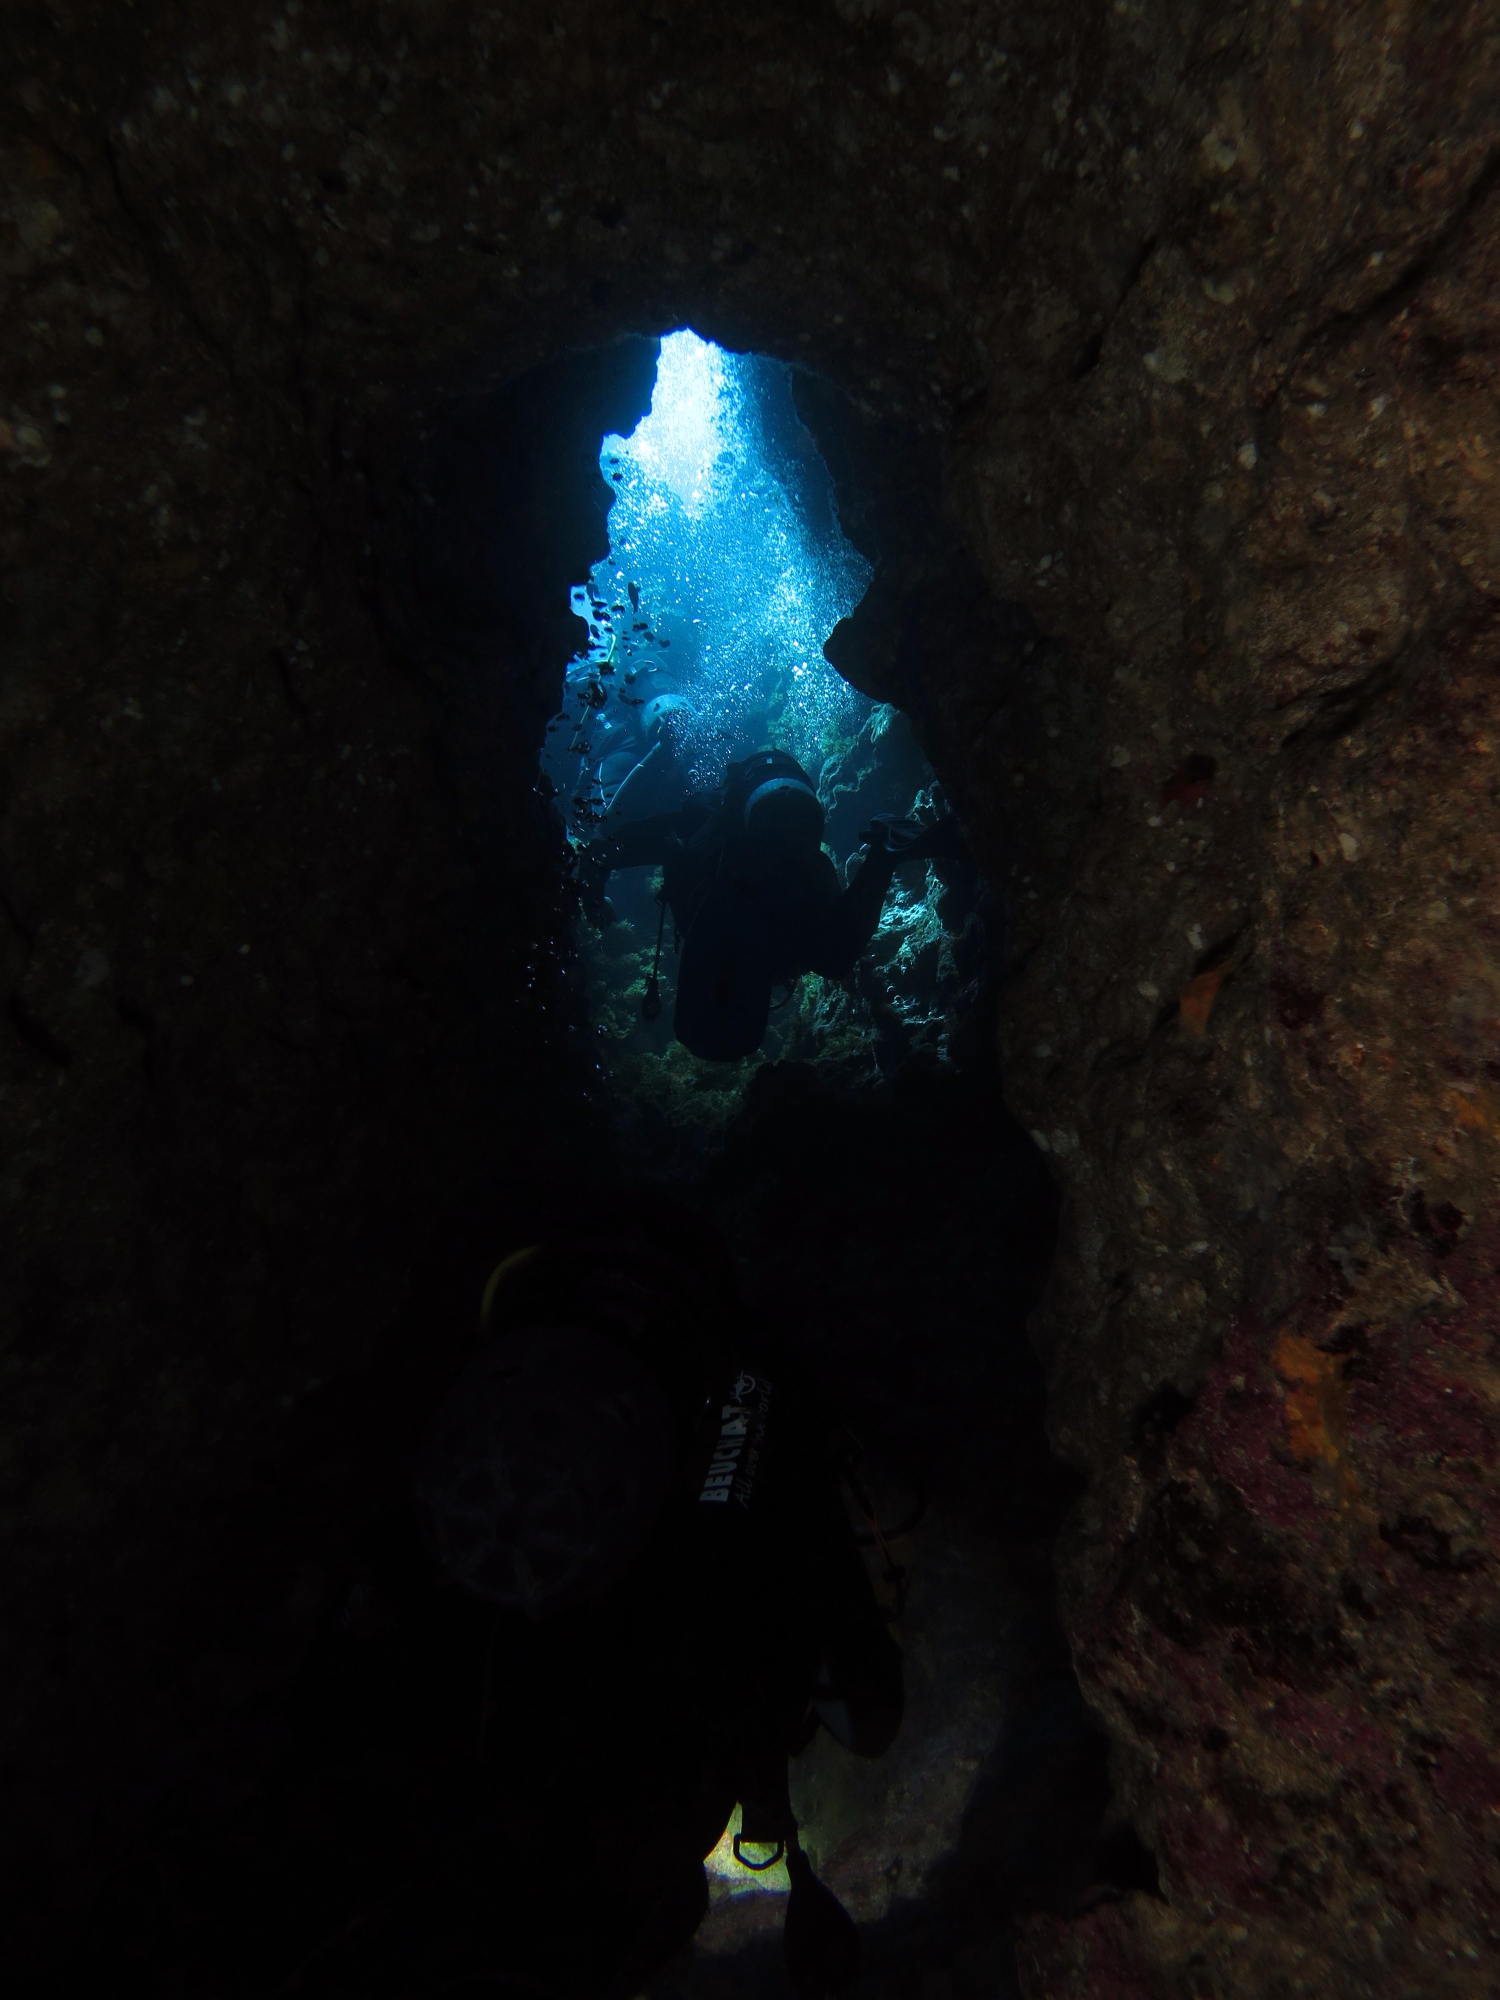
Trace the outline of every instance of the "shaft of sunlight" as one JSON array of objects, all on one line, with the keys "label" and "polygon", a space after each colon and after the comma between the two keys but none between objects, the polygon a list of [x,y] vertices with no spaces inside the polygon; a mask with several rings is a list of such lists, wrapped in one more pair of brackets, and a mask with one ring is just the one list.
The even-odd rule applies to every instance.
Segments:
[{"label": "shaft of sunlight", "polygon": [[[564,797],[569,824],[584,834],[602,816],[624,779],[653,751],[658,776],[667,750],[686,790],[715,785],[730,760],[768,743],[790,751],[815,779],[844,753],[870,708],[823,657],[823,641],[863,597],[872,568],[840,532],[828,473],[797,416],[787,366],[752,355],[732,355],[687,330],[663,338],[651,409],[628,439],[612,434],[602,442],[600,464],[615,493],[609,516],[610,554],[572,594],[573,608],[587,626],[588,644],[568,669],[569,709],[556,719],[545,760]],[[655,748],[670,721],[670,744]]]}]

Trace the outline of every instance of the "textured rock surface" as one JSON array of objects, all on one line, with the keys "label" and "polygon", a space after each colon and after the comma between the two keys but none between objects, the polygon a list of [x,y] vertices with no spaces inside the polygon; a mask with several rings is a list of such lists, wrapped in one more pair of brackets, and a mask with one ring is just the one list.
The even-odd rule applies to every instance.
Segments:
[{"label": "textured rock surface", "polygon": [[546,831],[522,796],[496,807],[461,747],[486,647],[511,677],[481,726],[515,775],[534,741],[511,719],[545,707],[541,635],[454,635],[403,579],[430,420],[548,355],[678,323],[813,363],[893,436],[922,436],[945,468],[950,517],[989,584],[1059,644],[922,649],[912,712],[1011,896],[1016,961],[1002,1032],[1013,1104],[1044,1138],[1067,1196],[1063,1252],[1042,1322],[1056,1448],[1090,1478],[1059,1560],[1080,1675],[1114,1734],[1118,1791],[1158,1859],[1163,1893],[1029,1927],[1022,1964],[1032,1994],[1468,1994],[1498,1990],[1500,1769],[1494,1759],[1498,1024],[1494,592],[1500,589],[1500,432],[1495,421],[1500,25],[1485,6],[1091,4],[767,7],[151,6],[11,7],[4,33],[0,507],[5,627],[0,959],[6,998],[4,1472],[13,1783],[32,1850],[76,1835],[104,1790],[159,1780],[210,1698],[158,1671],[175,1594],[223,1508],[279,1447],[298,1396],[364,1355],[444,1194],[481,1160],[542,1146],[569,1076],[553,897],[508,901],[494,856],[545,858]]}]

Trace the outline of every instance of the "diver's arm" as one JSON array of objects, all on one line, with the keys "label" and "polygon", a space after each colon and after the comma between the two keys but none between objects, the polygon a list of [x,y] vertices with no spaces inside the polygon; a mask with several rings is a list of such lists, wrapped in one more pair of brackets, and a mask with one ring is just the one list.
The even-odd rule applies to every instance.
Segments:
[{"label": "diver's arm", "polygon": [[949,814],[923,827],[918,822],[877,815],[865,836],[867,848],[850,885],[842,893],[828,925],[823,955],[827,962],[814,963],[810,969],[831,977],[848,973],[879,927],[884,901],[896,868],[906,861],[925,860],[934,855],[951,855],[964,852],[963,836],[956,819]]},{"label": "diver's arm", "polygon": [[829,962],[816,965],[814,971],[838,978],[849,973],[879,927],[884,901],[894,874],[895,856],[872,847],[862,858],[848,887],[842,893],[830,921],[825,957]]},{"label": "diver's arm", "polygon": [[828,978],[848,975],[876,930],[897,858],[879,845],[868,848],[847,888],[841,887],[833,859],[820,849],[761,884],[761,899],[772,922],[774,941],[772,953],[780,975],[809,971]]}]

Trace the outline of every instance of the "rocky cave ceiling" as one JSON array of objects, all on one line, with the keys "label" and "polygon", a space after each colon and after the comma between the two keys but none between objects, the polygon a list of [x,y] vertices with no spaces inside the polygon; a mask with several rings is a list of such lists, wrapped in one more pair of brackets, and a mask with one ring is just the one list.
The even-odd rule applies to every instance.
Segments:
[{"label": "rocky cave ceiling", "polygon": [[[547,1121],[559,894],[511,863],[545,845],[528,776],[564,636],[516,629],[506,703],[475,693],[459,635],[403,579],[428,435],[531,366],[679,325],[804,364],[914,489],[938,480],[948,525],[992,590],[1066,650],[1061,677],[943,635],[863,672],[906,706],[1011,905],[1000,1041],[1008,1096],[1064,1190],[1062,1250],[1039,1321],[1054,1450],[1088,1480],[1057,1555],[1062,1606],[1082,1687],[1110,1731],[1116,1790],[1157,1860],[1162,1893],[1027,1923],[1018,1954],[1028,1995],[1432,1995],[1500,1991],[1500,1764],[1495,1758],[1500,913],[1494,603],[1499,592],[1500,15],[1469,0],[831,4],[156,4],[8,6],[4,12],[0,444],[0,963],[5,987],[3,1509],[8,1758],[65,1818],[98,1776],[163,1756],[181,1721],[149,1664],[214,1510],[274,1457],[303,1387],[359,1360],[444,1198]],[[585,455],[601,429],[589,407],[558,449]]]}]

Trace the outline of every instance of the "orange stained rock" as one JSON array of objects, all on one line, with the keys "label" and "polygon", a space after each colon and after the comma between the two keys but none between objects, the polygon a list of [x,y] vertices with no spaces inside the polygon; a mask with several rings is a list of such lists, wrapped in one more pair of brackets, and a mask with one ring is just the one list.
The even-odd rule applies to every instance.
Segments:
[{"label": "orange stained rock", "polygon": [[1227,968],[1218,968],[1197,975],[1184,990],[1179,1003],[1181,1020],[1191,1032],[1201,1037],[1204,1033],[1218,992],[1226,976]]},{"label": "orange stained rock", "polygon": [[1285,1386],[1284,1395],[1290,1450],[1301,1463],[1310,1464],[1320,1460],[1333,1467],[1340,1460],[1343,1425],[1343,1398],[1338,1361],[1304,1337],[1285,1330],[1278,1336],[1272,1351],[1272,1363]]},{"label": "orange stained rock", "polygon": [[1480,1087],[1472,1096],[1460,1091],[1450,1091],[1450,1103],[1456,1122],[1465,1129],[1500,1139],[1500,1094]]}]

